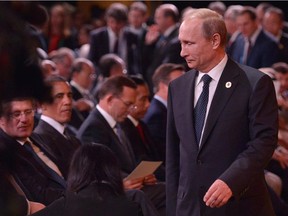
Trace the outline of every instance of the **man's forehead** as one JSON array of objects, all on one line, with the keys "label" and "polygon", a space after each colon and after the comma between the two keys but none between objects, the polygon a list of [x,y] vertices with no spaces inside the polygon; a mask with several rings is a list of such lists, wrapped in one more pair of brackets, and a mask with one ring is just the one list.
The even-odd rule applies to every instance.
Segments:
[{"label": "man's forehead", "polygon": [[11,101],[10,103],[10,107],[12,110],[21,109],[24,107],[24,108],[28,107],[32,107],[32,100],[14,100],[16,101]]}]

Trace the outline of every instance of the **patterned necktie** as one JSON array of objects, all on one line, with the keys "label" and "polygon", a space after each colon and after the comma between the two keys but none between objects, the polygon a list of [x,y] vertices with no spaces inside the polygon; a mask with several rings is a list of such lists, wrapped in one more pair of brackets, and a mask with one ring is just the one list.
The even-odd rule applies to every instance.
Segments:
[{"label": "patterned necktie", "polygon": [[116,129],[116,133],[121,143],[122,151],[123,149],[124,154],[126,154],[127,158],[130,162],[131,166],[133,164],[134,166],[135,157],[133,151],[129,142],[128,138],[127,138],[125,133],[119,124],[118,123],[115,125]]},{"label": "patterned necktie", "polygon": [[209,94],[209,85],[212,79],[209,75],[205,74],[202,78],[201,80],[204,82],[202,92],[200,96],[194,109],[194,123],[196,139],[197,144],[200,145],[200,140],[204,124],[204,120],[205,120],[207,106],[208,102]]}]

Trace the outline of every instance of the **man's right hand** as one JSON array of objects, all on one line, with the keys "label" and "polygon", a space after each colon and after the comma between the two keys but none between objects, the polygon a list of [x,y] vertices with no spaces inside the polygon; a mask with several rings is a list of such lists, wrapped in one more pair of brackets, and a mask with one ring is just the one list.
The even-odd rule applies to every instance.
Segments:
[{"label": "man's right hand", "polygon": [[145,177],[141,177],[141,178],[132,179],[128,180],[124,179],[123,181],[124,189],[139,189],[143,188],[144,178]]}]

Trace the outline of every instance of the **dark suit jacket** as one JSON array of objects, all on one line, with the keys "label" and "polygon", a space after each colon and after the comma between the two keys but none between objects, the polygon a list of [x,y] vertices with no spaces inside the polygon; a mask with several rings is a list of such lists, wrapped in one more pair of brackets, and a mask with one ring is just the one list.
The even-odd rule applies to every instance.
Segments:
[{"label": "dark suit jacket", "polygon": [[[132,32],[131,31],[128,27],[124,27],[124,38],[125,38],[127,42],[126,47],[127,45],[127,60],[126,65],[127,63],[128,74],[137,74],[141,73],[141,64],[140,66],[141,58],[141,54],[139,40],[137,35]],[[91,37],[90,44],[89,58],[97,67],[101,57],[106,54],[110,53],[109,46],[109,39],[107,27],[102,27],[92,31],[90,37]]]},{"label": "dark suit jacket", "polygon": [[[256,40],[249,55],[248,54],[246,66],[247,65],[256,68],[267,67],[271,67],[272,65],[280,60],[280,52],[277,44],[271,39],[262,31],[261,31]],[[243,35],[239,35],[235,41],[231,46],[229,49],[229,54],[232,59],[239,63],[241,63],[244,61],[242,59],[244,50],[245,42]]]},{"label": "dark suit jacket", "polygon": [[[123,176],[127,176],[136,166],[135,158],[131,161],[126,155],[123,151],[121,145],[120,141],[114,131],[110,126],[106,120],[98,110],[99,109],[95,108],[88,117],[83,123],[78,131],[77,136],[83,143],[90,142],[98,143],[103,144],[109,147],[116,155],[118,159],[121,169]],[[161,212],[165,211],[165,184],[156,184],[154,185],[145,185],[142,189],[148,197],[152,202],[158,211]]]},{"label": "dark suit jacket", "polygon": [[19,195],[13,186],[10,182],[2,172],[2,171],[1,167],[0,176],[0,185],[1,183],[0,192],[0,215],[3,216],[26,216],[28,211],[28,203],[25,197],[21,195]]},{"label": "dark suit jacket", "polygon": [[78,131],[77,136],[83,143],[90,142],[98,143],[103,144],[107,146],[116,154],[120,164],[122,172],[127,175],[128,174],[135,168],[135,163],[131,164],[130,160],[127,158],[125,153],[123,152],[119,138],[117,136],[114,131],[102,115],[98,110],[96,107],[90,114],[80,127]]},{"label": "dark suit jacket", "polygon": [[[11,169],[11,173],[29,200],[39,202],[47,205],[61,196],[65,188],[65,185],[63,185],[63,181],[61,181],[53,175],[50,174],[32,158],[30,154],[28,154],[27,150],[14,139],[9,136],[2,130],[0,130],[0,141],[6,145],[12,147],[14,152],[13,165]],[[31,136],[30,138],[35,145],[39,146],[39,140],[36,135],[32,138]]]},{"label": "dark suit jacket", "polygon": [[80,140],[73,136],[69,136],[67,139],[54,128],[46,122],[40,119],[38,124],[36,128],[34,129],[33,134],[39,135],[39,137],[42,141],[39,145],[40,149],[57,165],[63,175],[64,178],[67,179],[68,172],[71,160],[73,155],[76,150],[81,144]]},{"label": "dark suit jacket", "polygon": [[[90,112],[91,111],[80,111],[73,107],[72,112],[71,121],[70,119],[69,125],[71,125],[77,129],[79,129],[79,128],[83,122],[88,116]],[[77,101],[78,100],[84,98],[84,96],[78,90],[78,89],[71,85],[72,94],[73,96],[73,100]],[[85,98],[90,100],[95,104],[96,104],[96,100],[94,99],[92,95],[88,97],[90,98]]]},{"label": "dark suit jacket", "polygon": [[[124,196],[115,195],[110,188],[103,184],[100,186],[94,185],[96,184],[92,184],[76,193],[68,192],[64,196],[47,207],[43,210],[32,215],[35,216],[49,216],[53,215],[70,216],[80,216],[78,215],[93,216],[97,215],[102,216],[141,216],[142,214],[141,209],[138,204],[134,202],[129,200]],[[101,199],[97,194],[101,193]]]},{"label": "dark suit jacket", "polygon": [[[153,141],[149,132],[149,130],[145,123],[141,121],[139,121],[143,129],[143,132],[145,139],[144,141],[142,140],[138,130],[129,118],[126,118],[124,122],[121,123],[121,125],[126,134],[133,149],[133,150],[137,164],[141,162],[142,160],[151,161],[158,161],[162,160],[159,157]],[[160,166],[155,173],[156,177],[161,181],[165,181],[165,168],[164,166]]]},{"label": "dark suit jacket", "polygon": [[282,35],[278,44],[278,45],[280,52],[280,57],[279,61],[288,63],[288,34],[284,33],[282,33]]},{"label": "dark suit jacket", "polygon": [[154,97],[151,101],[150,105],[143,119],[149,129],[149,131],[155,144],[155,146],[159,155],[161,160],[165,163],[166,143],[166,135],[167,115],[167,109],[163,103],[156,99]]},{"label": "dark suit jacket", "polygon": [[[229,59],[220,78],[211,104],[203,134],[202,142],[200,147],[196,144],[193,121],[194,97],[194,90],[196,73],[192,70],[170,84],[169,90],[168,107],[167,138],[166,178],[167,190],[167,216],[197,215],[230,216],[251,216],[260,215],[270,216],[274,215],[264,177],[264,168],[270,159],[277,143],[278,118],[277,105],[273,84],[270,77],[252,68],[237,64]],[[210,208],[205,205],[203,198],[207,190],[216,179],[221,179],[232,189],[233,197],[222,208]],[[227,82],[231,82],[231,88],[227,87]]]}]

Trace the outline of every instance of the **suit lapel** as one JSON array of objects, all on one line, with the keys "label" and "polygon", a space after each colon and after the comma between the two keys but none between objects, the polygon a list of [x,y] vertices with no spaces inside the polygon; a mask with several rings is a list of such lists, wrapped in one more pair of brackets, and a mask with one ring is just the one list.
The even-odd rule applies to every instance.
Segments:
[{"label": "suit lapel", "polygon": [[239,76],[239,72],[240,68],[238,67],[236,63],[228,59],[228,61],[225,67],[221,76],[214,95],[210,108],[207,118],[206,125],[204,129],[202,141],[200,146],[200,150],[202,149],[206,142],[208,137],[216,123],[219,116],[228,102],[232,94],[236,88],[238,84]]},{"label": "suit lapel", "polygon": [[[192,139],[190,140],[196,140],[194,126],[194,104],[195,86],[195,80],[198,75],[198,72],[194,70],[193,71],[189,71],[191,78],[186,78],[186,80],[192,80],[192,81],[188,83],[187,88],[183,88],[184,90],[183,98],[186,98],[187,102],[186,110],[183,112],[187,114],[187,118],[183,119],[187,122],[183,125],[187,125],[187,129],[191,129],[193,130],[186,133],[189,134],[193,137],[189,137]],[[198,144],[195,144],[197,149],[198,149]],[[181,95],[180,97],[182,97]],[[194,141],[193,143],[195,143]],[[185,95],[187,96],[184,96]]]}]

